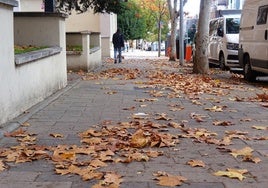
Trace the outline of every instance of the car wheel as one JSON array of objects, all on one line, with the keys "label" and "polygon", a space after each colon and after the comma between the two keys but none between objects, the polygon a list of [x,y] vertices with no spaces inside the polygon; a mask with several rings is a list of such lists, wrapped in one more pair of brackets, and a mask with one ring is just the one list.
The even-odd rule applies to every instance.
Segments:
[{"label": "car wheel", "polygon": [[243,68],[244,76],[245,80],[250,81],[255,81],[256,79],[256,73],[252,70],[249,56],[246,56],[244,59],[244,70]]},{"label": "car wheel", "polygon": [[224,55],[222,54],[220,54],[219,61],[219,66],[221,70],[226,70],[225,61]]}]

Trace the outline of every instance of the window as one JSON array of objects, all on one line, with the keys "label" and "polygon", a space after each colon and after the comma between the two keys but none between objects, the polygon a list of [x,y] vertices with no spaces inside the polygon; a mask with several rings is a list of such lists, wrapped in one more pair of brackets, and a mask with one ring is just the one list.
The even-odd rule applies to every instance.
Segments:
[{"label": "window", "polygon": [[268,5],[264,6],[259,7],[258,12],[257,21],[257,25],[262,25],[267,23],[267,17],[268,9]]},{"label": "window", "polygon": [[209,31],[209,36],[213,36],[216,35],[217,29],[217,20],[213,20],[210,22]]},{"label": "window", "polygon": [[239,33],[240,23],[240,18],[227,18],[226,21],[226,34],[237,34]]}]

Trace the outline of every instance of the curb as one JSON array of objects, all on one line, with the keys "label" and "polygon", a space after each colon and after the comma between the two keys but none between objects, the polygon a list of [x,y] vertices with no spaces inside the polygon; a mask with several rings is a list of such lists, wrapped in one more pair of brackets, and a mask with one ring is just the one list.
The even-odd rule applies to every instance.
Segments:
[{"label": "curb", "polygon": [[20,127],[20,125],[29,120],[33,115],[47,106],[55,100],[59,98],[60,96],[74,87],[79,83],[82,81],[80,79],[78,80],[53,94],[49,96],[42,101],[33,106],[29,109],[28,108],[29,113],[22,114],[10,121],[0,126],[0,139],[2,139],[3,138],[5,133],[14,131]]}]

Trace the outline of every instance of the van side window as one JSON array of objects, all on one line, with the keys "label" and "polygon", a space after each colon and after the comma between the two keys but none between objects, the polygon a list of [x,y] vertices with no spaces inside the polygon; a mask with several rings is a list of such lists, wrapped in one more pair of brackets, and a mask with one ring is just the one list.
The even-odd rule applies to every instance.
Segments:
[{"label": "van side window", "polygon": [[258,12],[257,21],[257,25],[262,25],[267,23],[267,17],[268,9],[268,5],[264,6],[259,7]]},{"label": "van side window", "polygon": [[216,20],[212,20],[210,23],[209,28],[209,36],[215,36],[217,31],[217,21]]},{"label": "van side window", "polygon": [[223,37],[224,33],[224,21],[222,20],[218,20],[217,34],[219,36]]},{"label": "van side window", "polygon": [[226,21],[226,33],[229,34],[238,34],[239,32],[240,22],[240,18],[227,18]]}]

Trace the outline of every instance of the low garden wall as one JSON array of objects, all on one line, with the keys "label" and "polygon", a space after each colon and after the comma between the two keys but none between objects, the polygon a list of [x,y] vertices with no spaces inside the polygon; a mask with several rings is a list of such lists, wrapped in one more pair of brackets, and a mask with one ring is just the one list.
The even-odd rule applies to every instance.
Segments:
[{"label": "low garden wall", "polygon": [[[67,85],[66,41],[65,34],[65,15],[54,13],[36,13],[22,12],[15,13],[13,18],[13,7],[2,3],[0,2],[0,19],[6,22],[3,28],[1,24],[0,36],[4,36],[5,40],[0,39],[0,41],[5,41],[4,43],[0,42],[0,55],[1,59],[0,70],[0,77],[1,81],[0,88],[1,91],[0,96],[0,118],[0,124],[3,124],[16,117],[31,107],[57,91],[63,88]],[[42,46],[43,49],[17,55],[14,55],[14,45],[19,46]],[[3,14],[4,19],[1,18]]]},{"label": "low garden wall", "polygon": [[101,44],[100,33],[94,32],[85,31],[81,32],[68,32],[66,33],[67,53],[67,66],[68,70],[78,71],[81,70],[88,71],[86,72],[91,71],[97,68],[102,65],[101,50]]}]

